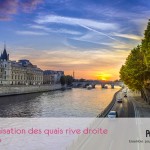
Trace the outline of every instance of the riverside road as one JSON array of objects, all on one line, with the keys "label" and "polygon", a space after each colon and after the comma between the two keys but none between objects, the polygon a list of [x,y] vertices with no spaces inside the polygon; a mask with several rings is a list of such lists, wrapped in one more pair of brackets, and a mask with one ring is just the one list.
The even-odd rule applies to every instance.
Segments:
[{"label": "riverside road", "polygon": [[[105,136],[91,135],[87,137],[89,138],[82,137],[83,139],[78,140],[72,144],[69,148],[69,150],[74,150],[79,149],[86,150],[90,150],[94,148],[94,150],[115,150],[113,149],[120,150],[125,150],[129,149],[136,150],[144,150],[145,147],[147,150],[148,145],[141,144],[137,142],[137,143],[132,144],[134,143],[128,142],[131,140],[135,141],[140,139],[144,139],[143,134],[145,137],[145,134],[142,129],[143,126],[141,119],[136,117],[140,117],[140,115],[141,111],[143,115],[147,113],[143,113],[146,109],[139,110],[142,106],[144,109],[144,104],[140,106],[140,100],[137,104],[137,97],[140,98],[140,95],[135,97],[135,93],[131,92],[133,91],[129,91],[127,92],[127,96],[125,99],[124,94],[121,90],[116,96],[116,100],[114,105],[112,109],[110,110],[114,111],[113,110],[118,112],[119,119],[110,119],[108,118],[101,120],[98,119],[96,123],[92,126],[93,128],[104,127],[108,129],[109,134]],[[123,102],[118,104],[117,99],[121,97],[123,98]],[[137,119],[132,119],[135,117]]]},{"label": "riverside road", "polygon": [[[134,92],[130,90],[128,90],[127,95],[127,96],[125,99],[123,92],[119,92],[116,97],[116,101],[112,109],[110,109],[118,112],[118,117],[121,118],[132,118],[136,117],[134,118],[146,117],[150,117],[150,105],[147,104],[149,103],[147,103],[141,98],[141,94],[138,92]],[[117,100],[120,96],[122,93],[123,101],[122,103],[118,103]]]},{"label": "riverside road", "polygon": [[[133,104],[133,103],[129,97],[123,97],[123,93],[121,92],[119,92],[116,97],[116,101],[112,109],[113,111],[117,111],[118,115],[118,117],[122,117],[120,118],[124,117],[128,117],[126,118],[131,117],[135,117],[135,110]],[[120,96],[121,94],[123,98],[123,102],[122,103],[118,103],[117,100]]]}]

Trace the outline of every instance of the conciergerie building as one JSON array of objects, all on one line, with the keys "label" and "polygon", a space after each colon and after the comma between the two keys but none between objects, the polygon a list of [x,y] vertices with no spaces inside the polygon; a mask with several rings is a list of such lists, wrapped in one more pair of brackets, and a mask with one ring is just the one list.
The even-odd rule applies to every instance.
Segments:
[{"label": "conciergerie building", "polygon": [[17,61],[19,62],[9,60],[9,55],[6,50],[6,45],[4,45],[4,49],[2,53],[1,52],[0,61],[0,84],[3,85],[39,85],[43,84],[43,71],[35,65],[33,65],[30,61],[25,59],[21,60]]},{"label": "conciergerie building", "polygon": [[29,60],[25,59],[19,60],[18,62],[9,60],[9,55],[6,50],[6,45],[4,45],[4,49],[0,57],[0,85],[32,85],[51,84],[59,84],[60,82],[60,77],[64,75],[64,71],[60,71],[46,70],[44,71],[39,68],[35,65],[32,64]]}]

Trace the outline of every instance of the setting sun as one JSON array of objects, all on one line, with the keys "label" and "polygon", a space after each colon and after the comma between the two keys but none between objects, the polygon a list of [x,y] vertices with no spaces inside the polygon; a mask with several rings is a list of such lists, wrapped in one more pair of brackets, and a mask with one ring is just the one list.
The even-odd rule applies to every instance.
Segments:
[{"label": "setting sun", "polygon": [[97,73],[97,75],[96,75],[98,80],[111,80],[109,79],[113,76],[111,74],[105,73]]}]

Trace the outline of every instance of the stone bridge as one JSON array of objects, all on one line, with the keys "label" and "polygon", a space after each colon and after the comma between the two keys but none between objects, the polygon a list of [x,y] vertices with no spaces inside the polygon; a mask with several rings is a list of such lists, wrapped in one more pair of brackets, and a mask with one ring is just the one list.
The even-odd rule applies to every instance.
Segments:
[{"label": "stone bridge", "polygon": [[113,87],[114,89],[115,84],[117,86],[121,86],[124,84],[122,82],[118,82],[108,81],[86,81],[82,82],[78,81],[77,82],[73,82],[73,87],[80,87],[85,88],[90,85],[91,85],[94,89],[96,85],[101,85],[102,88],[107,88],[106,84],[107,85],[110,85],[112,89]]}]

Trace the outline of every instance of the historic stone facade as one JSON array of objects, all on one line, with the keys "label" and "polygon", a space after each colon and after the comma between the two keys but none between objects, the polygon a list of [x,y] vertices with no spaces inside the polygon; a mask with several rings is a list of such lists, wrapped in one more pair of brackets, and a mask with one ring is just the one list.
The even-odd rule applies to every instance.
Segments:
[{"label": "historic stone facade", "polygon": [[57,71],[49,70],[45,70],[43,74],[43,83],[46,84],[56,84],[60,83],[60,80],[61,76],[65,75],[64,74],[64,71]]},{"label": "historic stone facade", "polygon": [[6,47],[7,46],[4,46],[4,50],[0,57],[0,84],[3,85],[39,85],[43,84],[43,71],[35,65],[33,65],[30,61],[25,59],[23,60],[19,60],[18,62],[9,60],[9,54],[7,54]]}]

